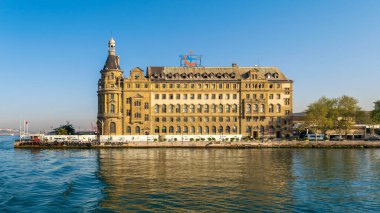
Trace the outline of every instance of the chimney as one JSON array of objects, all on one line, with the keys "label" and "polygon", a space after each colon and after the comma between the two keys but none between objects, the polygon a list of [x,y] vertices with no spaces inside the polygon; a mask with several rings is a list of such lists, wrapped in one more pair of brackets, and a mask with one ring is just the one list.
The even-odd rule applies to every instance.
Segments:
[{"label": "chimney", "polygon": [[232,67],[238,67],[237,63],[232,63]]}]

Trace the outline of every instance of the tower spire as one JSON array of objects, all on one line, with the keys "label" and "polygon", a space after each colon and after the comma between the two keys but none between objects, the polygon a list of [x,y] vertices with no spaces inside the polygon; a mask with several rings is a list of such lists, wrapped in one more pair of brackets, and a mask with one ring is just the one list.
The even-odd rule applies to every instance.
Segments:
[{"label": "tower spire", "polygon": [[111,37],[108,43],[108,49],[109,55],[115,55],[115,43],[116,45],[115,41],[112,36]]}]

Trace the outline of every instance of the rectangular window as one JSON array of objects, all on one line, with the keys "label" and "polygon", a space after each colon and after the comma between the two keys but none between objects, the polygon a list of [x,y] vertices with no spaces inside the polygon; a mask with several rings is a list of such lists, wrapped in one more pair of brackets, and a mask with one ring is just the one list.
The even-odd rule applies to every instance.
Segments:
[{"label": "rectangular window", "polygon": [[166,88],[166,84],[162,84],[162,88],[165,89]]},{"label": "rectangular window", "polygon": [[155,99],[159,99],[159,94],[155,94]]},{"label": "rectangular window", "polygon": [[183,99],[187,100],[185,99],[187,99],[187,94],[183,94]]},{"label": "rectangular window", "polygon": [[208,100],[209,98],[209,94],[205,94],[204,97],[205,100]]},{"label": "rectangular window", "polygon": [[233,99],[237,99],[237,94],[233,94]]},{"label": "rectangular window", "polygon": [[149,115],[145,115],[144,118],[145,121],[149,121]]},{"label": "rectangular window", "polygon": [[269,94],[269,99],[273,99],[273,94]]},{"label": "rectangular window", "polygon": [[176,120],[176,122],[181,122],[181,118],[179,117],[177,117]]},{"label": "rectangular window", "polygon": [[214,82],[211,87],[213,89],[217,88],[216,87],[216,84]]},{"label": "rectangular window", "polygon": [[255,94],[253,94],[253,99],[257,99],[257,95]]},{"label": "rectangular window", "polygon": [[194,84],[191,84],[191,88],[193,89],[195,87]]},{"label": "rectangular window", "polygon": [[169,84],[169,88],[173,88],[173,84]]},{"label": "rectangular window", "polygon": [[212,98],[210,99],[216,99],[216,94],[212,94]]},{"label": "rectangular window", "polygon": [[230,88],[230,84],[228,82],[226,85],[227,90],[228,89]]},{"label": "rectangular window", "polygon": [[155,122],[159,122],[160,118],[159,120],[159,117],[156,117],[155,120]]},{"label": "rectangular window", "polygon": [[194,99],[194,94],[190,94],[190,99]]},{"label": "rectangular window", "polygon": [[200,94],[198,94],[197,97],[197,99],[201,99],[202,95]]},{"label": "rectangular window", "polygon": [[159,84],[155,84],[155,88],[158,89],[159,88]]},{"label": "rectangular window", "polygon": [[173,100],[174,97],[173,94],[169,94],[169,99],[172,100]]},{"label": "rectangular window", "polygon": [[131,116],[131,110],[127,109],[129,110],[126,110],[126,112],[127,116]]},{"label": "rectangular window", "polygon": [[184,87],[185,88],[187,88],[187,84],[185,82]]},{"label": "rectangular window", "polygon": [[202,84],[198,84],[198,89],[201,89],[202,88]]},{"label": "rectangular window", "polygon": [[264,95],[262,94],[260,94],[260,99],[264,99]]},{"label": "rectangular window", "polygon": [[212,117],[212,121],[215,122],[216,122],[216,117]]},{"label": "rectangular window", "polygon": [[237,84],[233,84],[233,89],[237,89]]},{"label": "rectangular window", "polygon": [[176,94],[176,99],[180,99],[180,94]]},{"label": "rectangular window", "polygon": [[223,88],[223,84],[221,83],[219,83],[219,89],[222,89]]},{"label": "rectangular window", "polygon": [[130,104],[131,103],[131,99],[129,98],[127,98],[126,101],[127,104]]},{"label": "rectangular window", "polygon": [[163,117],[162,120],[162,122],[166,122],[166,117]]},{"label": "rectangular window", "polygon": [[177,88],[180,88],[180,84],[177,84]]},{"label": "rectangular window", "polygon": [[188,122],[188,118],[186,117],[184,117],[183,120],[184,122]]},{"label": "rectangular window", "polygon": [[144,88],[148,88],[148,84],[144,84]]},{"label": "rectangular window", "polygon": [[205,84],[205,88],[208,89],[209,88],[209,84]]},{"label": "rectangular window", "polygon": [[219,122],[223,122],[223,117],[219,117]]},{"label": "rectangular window", "polygon": [[166,94],[162,94],[162,99],[166,99]]},{"label": "rectangular window", "polygon": [[140,88],[140,84],[135,84],[135,88]]},{"label": "rectangular window", "polygon": [[205,122],[209,122],[209,117],[205,117],[204,120]]},{"label": "rectangular window", "polygon": [[249,99],[250,98],[250,94],[246,94],[246,99]]},{"label": "rectangular window", "polygon": [[221,100],[222,98],[223,100],[223,94],[219,94],[218,98]]},{"label": "rectangular window", "polygon": [[278,100],[279,99],[281,98],[281,95],[279,94],[276,95]]},{"label": "rectangular window", "polygon": [[230,94],[226,94],[226,98],[227,100],[230,99]]},{"label": "rectangular window", "polygon": [[276,86],[277,88],[281,88],[281,84],[277,83]]}]

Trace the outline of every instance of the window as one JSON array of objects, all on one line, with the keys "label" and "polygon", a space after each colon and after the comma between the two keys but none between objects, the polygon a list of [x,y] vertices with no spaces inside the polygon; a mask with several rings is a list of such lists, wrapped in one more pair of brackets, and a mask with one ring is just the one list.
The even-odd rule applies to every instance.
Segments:
[{"label": "window", "polygon": [[254,112],[258,112],[258,105],[256,104],[253,105],[253,110]]},{"label": "window", "polygon": [[269,97],[269,99],[273,99],[273,94],[270,94]]},{"label": "window", "polygon": [[246,94],[246,99],[249,99],[250,98],[250,94]]},{"label": "window", "polygon": [[274,109],[273,104],[270,104],[269,107],[269,113],[273,113],[274,111]]},{"label": "window", "polygon": [[246,110],[247,113],[251,113],[251,106],[252,105],[248,104]]},{"label": "window", "polygon": [[181,127],[179,126],[177,126],[176,131],[176,133],[181,133]]},{"label": "window", "polygon": [[281,88],[281,84],[277,83],[276,86],[277,88]]},{"label": "window", "polygon": [[190,99],[194,99],[194,94],[190,94]]},{"label": "window", "polygon": [[166,99],[166,94],[162,94],[162,99]]},{"label": "window", "polygon": [[212,121],[215,122],[216,122],[216,117],[212,117]]},{"label": "window", "polygon": [[214,103],[212,106],[212,113],[215,113],[216,111],[216,105]]},{"label": "window", "polygon": [[194,88],[195,87],[194,84],[189,85],[192,87],[190,88]]},{"label": "window", "polygon": [[111,94],[111,98],[110,96],[111,100],[114,100],[114,94]]},{"label": "window", "polygon": [[169,128],[169,133],[174,133],[174,128],[175,127],[171,126]]},{"label": "window", "polygon": [[223,117],[219,117],[219,122],[223,122]]},{"label": "window", "polygon": [[202,113],[202,105],[198,104],[197,107],[197,113]]},{"label": "window", "polygon": [[232,109],[233,113],[237,113],[237,105],[235,104],[233,104],[233,108]]},{"label": "window", "polygon": [[183,94],[183,99],[187,100],[185,99],[187,99],[187,94]]},{"label": "window", "polygon": [[233,133],[237,133],[237,127],[235,126],[233,126]]},{"label": "window", "polygon": [[187,113],[188,109],[186,103],[183,108],[183,112],[186,113]]},{"label": "window", "polygon": [[173,88],[173,84],[169,84],[169,88]]},{"label": "window", "polygon": [[141,106],[141,101],[135,101],[134,104],[134,106]]},{"label": "window", "polygon": [[281,98],[281,94],[277,94],[276,96],[278,100],[279,99]]},{"label": "window", "polygon": [[205,128],[205,133],[209,133],[209,127],[207,125]]},{"label": "window", "polygon": [[205,117],[204,120],[205,122],[209,122],[209,117]]},{"label": "window", "polygon": [[229,134],[230,134],[230,127],[228,125],[226,128],[226,133]]},{"label": "window", "polygon": [[180,116],[179,118],[178,116],[176,119],[176,122],[180,122],[181,120]]},{"label": "window", "polygon": [[197,99],[201,99],[202,95],[200,94],[198,94],[197,97]]},{"label": "window", "polygon": [[164,103],[162,106],[162,113],[166,113],[166,105]]},{"label": "window", "polygon": [[255,94],[253,94],[252,98],[255,99],[257,99],[257,95]]},{"label": "window", "polygon": [[190,119],[190,122],[194,122],[195,120],[195,118],[194,117],[190,117],[189,121]]},{"label": "window", "polygon": [[204,108],[204,112],[207,113],[209,113],[209,105],[206,104]]},{"label": "window", "polygon": [[155,122],[159,122],[160,121],[159,117],[156,117],[155,120]]},{"label": "window", "polygon": [[176,87],[179,88],[180,88],[180,84],[177,84]]},{"label": "window", "polygon": [[131,127],[129,126],[127,126],[126,131],[126,133],[131,133]]},{"label": "window", "polygon": [[184,88],[187,88],[189,86],[186,84],[184,84]]},{"label": "window", "polygon": [[159,105],[156,104],[155,107],[155,113],[159,113]]},{"label": "window", "polygon": [[140,128],[141,127],[137,126],[135,128],[135,133],[140,133]]},{"label": "window", "polygon": [[110,125],[110,133],[114,133],[115,135],[116,131],[116,124],[113,122],[111,122]]},{"label": "window", "polygon": [[166,88],[166,84],[162,84],[162,88],[165,89]]},{"label": "window", "polygon": [[233,94],[233,99],[237,99],[237,94]]},{"label": "window", "polygon": [[149,115],[146,114],[144,117],[144,119],[145,121],[149,121]]},{"label": "window", "polygon": [[228,103],[226,106],[226,113],[230,113],[230,105]]},{"label": "window", "polygon": [[228,89],[230,88],[230,84],[228,82],[226,85],[227,90]]},{"label": "window", "polygon": [[144,84],[144,88],[148,88],[148,84]]},{"label": "window", "polygon": [[155,99],[159,99],[159,94],[155,94]]},{"label": "window", "polygon": [[260,107],[260,112],[264,112],[265,111],[265,107],[264,104],[261,104]]},{"label": "window", "polygon": [[169,107],[169,113],[173,113],[174,107],[174,105],[170,104]]},{"label": "window", "polygon": [[281,106],[282,105],[278,104],[276,106],[276,112],[279,113],[281,112]]},{"label": "window", "polygon": [[176,106],[176,113],[180,113],[181,111],[181,107],[178,103]]},{"label": "window", "polygon": [[149,109],[149,103],[147,101],[144,105],[144,109]]},{"label": "window", "polygon": [[174,98],[173,94],[169,94],[169,100],[172,100]]},{"label": "window", "polygon": [[195,133],[195,128],[196,127],[192,126],[190,128],[190,133]]},{"label": "window", "polygon": [[135,88],[140,88],[140,84],[135,84]]},{"label": "window", "polygon": [[223,94],[219,94],[219,97],[218,97],[220,100],[223,99]]},{"label": "window", "polygon": [[260,94],[260,99],[264,99],[264,95],[262,94]]},{"label": "window", "polygon": [[127,98],[126,101],[127,104],[130,104],[131,103],[131,99],[129,98]]},{"label": "window", "polygon": [[212,133],[216,134],[216,127],[214,126],[212,126]]},{"label": "window", "polygon": [[198,131],[196,132],[201,133],[202,133],[202,127],[200,126],[198,126]]},{"label": "window", "polygon": [[188,127],[186,126],[184,126],[183,132],[186,133],[188,133]]},{"label": "window", "polygon": [[230,94],[226,94],[226,99],[229,100],[230,98]]},{"label": "window", "polygon": [[202,88],[202,84],[198,84],[198,89]]},{"label": "window", "polygon": [[290,100],[291,99],[287,98],[283,100],[285,101],[285,105],[290,105]]},{"label": "window", "polygon": [[155,133],[159,133],[159,128],[160,127],[156,126],[154,131]]},{"label": "window", "polygon": [[176,94],[176,98],[177,100],[180,99],[180,94]]},{"label": "window", "polygon": [[159,84],[155,84],[155,88],[158,89],[159,88]]},{"label": "window", "polygon": [[221,113],[223,113],[223,105],[220,104],[218,108],[218,112]]},{"label": "window", "polygon": [[223,88],[223,84],[221,83],[219,83],[219,89],[222,89]]},{"label": "window", "polygon": [[216,99],[216,94],[212,94],[212,98],[210,99]]},{"label": "window", "polygon": [[162,133],[166,133],[167,129],[166,131],[166,126],[163,126],[162,129],[161,133],[162,131]]},{"label": "window", "polygon": [[113,104],[111,104],[110,111],[110,113],[115,113],[115,105]]},{"label": "window", "polygon": [[190,113],[194,113],[194,105],[192,103],[190,106]]},{"label": "window", "polygon": [[223,133],[223,127],[221,126],[219,126],[219,133]]},{"label": "window", "polygon": [[134,113],[134,118],[141,118],[141,113]]},{"label": "window", "polygon": [[205,94],[204,97],[205,100],[208,100],[209,98],[209,94]]}]

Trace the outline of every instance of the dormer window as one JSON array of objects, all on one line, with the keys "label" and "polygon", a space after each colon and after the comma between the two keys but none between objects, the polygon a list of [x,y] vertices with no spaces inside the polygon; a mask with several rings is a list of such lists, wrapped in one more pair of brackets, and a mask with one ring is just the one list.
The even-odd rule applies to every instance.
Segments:
[{"label": "dormer window", "polygon": [[141,76],[139,74],[135,74],[134,77],[136,79],[137,79]]}]

